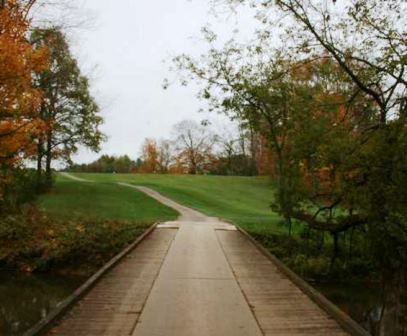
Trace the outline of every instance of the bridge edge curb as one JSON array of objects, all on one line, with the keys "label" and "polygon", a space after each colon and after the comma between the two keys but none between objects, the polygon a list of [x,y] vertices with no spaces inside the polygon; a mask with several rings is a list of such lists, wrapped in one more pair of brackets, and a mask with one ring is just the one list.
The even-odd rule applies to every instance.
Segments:
[{"label": "bridge edge curb", "polygon": [[304,280],[280,261],[277,257],[272,254],[246,231],[238,226],[236,226],[239,232],[252,242],[258,250],[276,265],[279,270],[285,275],[321,308],[331,317],[347,332],[354,336],[371,336],[371,334],[363,328],[355,321],[324,296],[311,286]]},{"label": "bridge edge curb", "polygon": [[132,243],[117,254],[104,265],[68,297],[64,300],[44,318],[22,335],[25,336],[36,336],[43,335],[50,330],[59,318],[68,311],[82,298],[101,280],[101,278],[115,266],[127,255],[134,249],[148,236],[153,232],[160,223],[158,222],[152,225],[147,229]]}]

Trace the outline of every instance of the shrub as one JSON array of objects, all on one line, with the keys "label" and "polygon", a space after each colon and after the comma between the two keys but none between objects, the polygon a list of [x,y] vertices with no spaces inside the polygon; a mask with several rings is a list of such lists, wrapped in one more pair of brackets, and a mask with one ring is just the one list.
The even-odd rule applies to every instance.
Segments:
[{"label": "shrub", "polygon": [[22,205],[34,200],[39,191],[43,191],[43,182],[38,180],[37,172],[33,169],[15,169],[11,170],[0,170],[1,177],[0,178],[1,183],[0,188],[1,189],[0,196],[0,213],[8,213],[17,211]]},{"label": "shrub", "polygon": [[144,231],[148,224],[122,221],[77,221],[63,221],[48,217],[34,208],[27,208],[19,214],[10,215],[0,220],[0,264],[6,267],[29,272],[38,271],[52,271],[71,270],[77,272],[78,270],[87,275],[94,271],[136,238],[140,234]]}]

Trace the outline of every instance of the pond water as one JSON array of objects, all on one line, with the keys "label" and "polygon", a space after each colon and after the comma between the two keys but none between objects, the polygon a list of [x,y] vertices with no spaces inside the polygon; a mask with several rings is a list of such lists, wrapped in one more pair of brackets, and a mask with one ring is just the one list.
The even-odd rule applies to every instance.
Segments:
[{"label": "pond water", "polygon": [[[15,335],[21,335],[37,323],[40,319],[44,317],[55,307],[86,280],[82,277],[71,278],[47,275],[39,276],[33,276],[21,275],[5,272],[0,272],[0,335],[14,336]],[[379,318],[380,308],[380,291],[375,287],[362,284],[326,283],[312,284],[318,290],[364,327],[373,333]]]},{"label": "pond water", "polygon": [[33,326],[44,317],[55,307],[83,283],[84,278],[71,278],[55,276],[37,276],[19,275],[8,272],[0,272],[0,335],[8,336],[21,335]]},{"label": "pond water", "polygon": [[373,335],[377,335],[380,318],[381,308],[381,293],[379,284],[367,284],[358,282],[346,283],[331,282],[329,283],[315,283],[311,285],[315,288],[343,311],[346,313]]}]

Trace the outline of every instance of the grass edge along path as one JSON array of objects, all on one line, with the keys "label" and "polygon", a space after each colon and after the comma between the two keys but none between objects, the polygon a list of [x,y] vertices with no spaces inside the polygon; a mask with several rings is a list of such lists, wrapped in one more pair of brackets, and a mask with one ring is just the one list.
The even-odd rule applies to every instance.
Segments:
[{"label": "grass edge along path", "polygon": [[274,196],[274,192],[268,177],[219,176],[191,175],[132,174],[104,174],[74,173],[73,176],[100,183],[115,183],[120,182],[149,187],[181,204],[210,216],[217,217],[240,226],[248,232],[267,234],[282,234],[287,233],[288,229],[279,215],[273,212],[270,205]]}]

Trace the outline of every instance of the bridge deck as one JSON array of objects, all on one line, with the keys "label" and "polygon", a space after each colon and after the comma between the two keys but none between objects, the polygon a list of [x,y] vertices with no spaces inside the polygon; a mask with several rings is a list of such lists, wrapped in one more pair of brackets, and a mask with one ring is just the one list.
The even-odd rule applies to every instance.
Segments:
[{"label": "bridge deck", "polygon": [[177,209],[181,214],[179,221],[154,230],[143,242],[101,280],[65,317],[49,334],[56,335],[118,336],[122,335],[145,336],[196,336],[312,335],[346,335],[339,325],[286,277],[249,239],[229,225],[181,206],[147,189],[143,191]]}]

